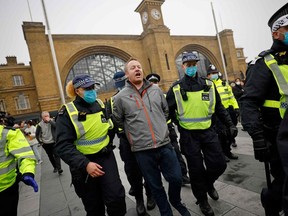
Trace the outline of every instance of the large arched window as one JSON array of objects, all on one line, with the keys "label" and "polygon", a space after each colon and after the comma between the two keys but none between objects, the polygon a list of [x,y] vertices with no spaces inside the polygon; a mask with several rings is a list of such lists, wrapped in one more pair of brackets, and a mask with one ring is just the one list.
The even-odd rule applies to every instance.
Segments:
[{"label": "large arched window", "polygon": [[114,87],[113,77],[115,72],[120,71],[124,71],[124,66],[125,62],[121,59],[115,56],[107,54],[96,54],[86,57],[85,57],[78,61],[71,69],[67,77],[66,82],[66,83],[73,79],[76,76],[82,74],[88,74],[92,77],[98,82],[100,83],[100,86],[96,86],[98,92],[102,92],[112,90]]},{"label": "large arched window", "polygon": [[197,64],[198,70],[198,76],[206,77],[207,69],[210,64],[211,64],[208,58],[207,58],[202,54],[196,51],[191,50],[187,50],[187,51],[181,53],[176,59],[176,65],[178,72],[179,78],[181,79],[184,75],[184,70],[182,68],[182,58],[183,54],[187,52],[191,52],[195,54],[199,57],[200,60]]}]

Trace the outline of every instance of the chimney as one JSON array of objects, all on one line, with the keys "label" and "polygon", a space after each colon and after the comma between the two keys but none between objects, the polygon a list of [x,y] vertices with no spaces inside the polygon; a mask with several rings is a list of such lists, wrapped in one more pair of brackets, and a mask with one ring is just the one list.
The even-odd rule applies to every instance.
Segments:
[{"label": "chimney", "polygon": [[17,60],[16,56],[6,56],[7,66],[10,66],[17,65]]}]

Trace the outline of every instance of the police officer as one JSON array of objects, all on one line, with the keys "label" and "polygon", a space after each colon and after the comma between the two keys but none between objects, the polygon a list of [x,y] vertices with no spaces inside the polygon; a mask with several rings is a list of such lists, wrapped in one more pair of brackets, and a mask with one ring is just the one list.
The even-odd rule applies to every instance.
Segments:
[{"label": "police officer", "polygon": [[[138,216],[142,216],[147,215],[144,203],[143,192],[143,176],[135,158],[135,157],[131,150],[131,147],[124,132],[122,128],[118,128],[117,134],[119,138],[119,146],[120,154],[121,158],[124,163],[124,168],[128,181],[131,186],[129,193],[131,196],[135,196],[136,202],[136,211]],[[123,71],[119,71],[114,74],[113,79],[116,87],[118,91],[110,100],[110,107],[113,107],[113,102],[114,98],[125,86],[125,82],[127,78]],[[147,197],[147,210],[151,210],[155,208],[156,204],[152,196],[151,191],[147,184],[145,184],[145,188]],[[112,108],[109,109],[110,116],[112,114]]]},{"label": "police officer", "polygon": [[217,135],[212,124],[212,118],[213,114],[217,114],[217,116],[230,130],[234,137],[237,133],[237,129],[233,124],[229,115],[223,106],[219,95],[212,81],[198,76],[197,71],[197,63],[200,59],[193,53],[184,53],[182,59],[182,67],[186,73],[183,78],[172,85],[167,94],[167,100],[171,119],[178,125],[178,129],[180,133],[180,141],[181,151],[186,158],[189,170],[192,191],[203,214],[206,215],[215,215],[207,200],[207,192],[210,197],[215,200],[219,199],[218,194],[213,185],[218,178],[226,169],[226,163],[225,158],[218,140]]},{"label": "police officer", "polygon": [[[287,88],[288,46],[288,4],[286,4],[272,16],[268,22],[268,26],[272,29],[273,44],[271,49],[261,52],[256,60],[250,63],[247,71],[244,95],[240,98],[240,105],[242,120],[242,125],[252,138],[255,158],[261,162],[265,162],[266,166],[270,165],[271,173],[274,178],[271,185],[268,183],[268,188],[263,188],[261,194],[261,201],[267,215],[278,215],[283,207],[287,210],[287,204],[281,207],[282,192],[284,177],[283,169],[279,155],[276,140],[280,124],[288,106],[287,96],[288,94]],[[287,157],[282,159],[287,160]]]},{"label": "police officer", "polygon": [[35,193],[38,191],[38,186],[34,178],[35,171],[36,161],[34,154],[28,142],[25,138],[22,132],[18,129],[14,129],[10,126],[6,126],[9,121],[6,116],[2,111],[0,114],[0,201],[0,215],[15,216],[17,215],[17,209],[19,197],[19,185],[18,187],[19,180],[23,181],[27,185],[33,187]]},{"label": "police officer", "polygon": [[[210,79],[212,80],[216,87],[221,99],[222,104],[229,114],[231,118],[234,125],[236,126],[238,122],[237,120],[237,116],[239,113],[239,107],[237,101],[234,96],[232,89],[228,83],[226,81],[222,81],[219,76],[219,72],[215,66],[211,64],[210,64],[207,70],[207,74],[210,74]],[[224,153],[226,157],[226,162],[227,162],[231,161],[228,159],[239,159],[237,158],[239,157],[231,152],[231,148],[230,146],[234,139],[236,138],[230,136],[230,134],[226,127],[217,118],[216,120],[216,130],[218,134],[219,140],[221,144]]]},{"label": "police officer", "polygon": [[[181,168],[182,178],[182,185],[190,184],[190,179],[187,175],[187,173],[188,173],[186,164],[179,148],[178,141],[178,137],[171,119],[170,118],[167,122],[169,131],[169,137],[171,141],[172,146],[173,146],[176,153],[177,158],[179,162]],[[161,79],[160,75],[156,73],[151,73],[146,76],[146,78],[147,80],[158,86]],[[165,96],[167,95],[165,94],[164,94]]]},{"label": "police officer", "polygon": [[66,104],[59,110],[56,122],[56,145],[55,149],[59,155],[70,167],[72,178],[72,183],[78,196],[81,198],[88,216],[104,216],[106,207],[108,216],[122,216],[126,214],[125,193],[124,188],[121,182],[115,157],[111,145],[109,145],[110,140],[107,131],[113,127],[113,122],[104,115],[104,105],[102,101],[97,98],[95,87],[96,82],[89,75],[78,75],[71,81],[67,83],[66,90],[68,97],[75,99],[71,102]]}]

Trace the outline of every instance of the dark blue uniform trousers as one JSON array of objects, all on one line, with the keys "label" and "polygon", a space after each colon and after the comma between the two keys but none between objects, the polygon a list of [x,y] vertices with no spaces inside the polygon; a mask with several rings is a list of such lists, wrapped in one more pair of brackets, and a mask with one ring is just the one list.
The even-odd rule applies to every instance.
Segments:
[{"label": "dark blue uniform trousers", "polygon": [[179,126],[178,129],[180,133],[180,140],[181,152],[186,158],[188,166],[191,185],[192,191],[194,195],[198,202],[200,202],[207,199],[207,193],[209,189],[214,186],[212,185],[225,170],[227,166],[223,152],[220,144],[219,143],[217,134],[213,128],[211,128],[204,130],[187,130]]},{"label": "dark blue uniform trousers", "polygon": [[126,212],[125,193],[124,187],[121,182],[115,157],[113,151],[109,150],[108,152],[102,153],[98,153],[91,155],[85,155],[92,162],[94,162],[102,166],[105,173],[104,175],[99,177],[93,178],[85,171],[80,171],[80,178],[72,174],[72,182],[74,186],[76,194],[81,198],[88,216],[105,216],[105,205],[107,209],[107,214],[110,216],[124,216]]}]

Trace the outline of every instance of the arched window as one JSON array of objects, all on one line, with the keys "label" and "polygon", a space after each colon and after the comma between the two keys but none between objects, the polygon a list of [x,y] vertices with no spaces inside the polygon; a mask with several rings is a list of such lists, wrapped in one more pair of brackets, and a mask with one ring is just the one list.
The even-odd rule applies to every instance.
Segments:
[{"label": "arched window", "polygon": [[106,91],[113,90],[114,86],[113,77],[115,72],[120,71],[124,71],[124,66],[125,62],[121,59],[115,56],[107,54],[95,54],[83,58],[76,63],[71,69],[67,77],[66,82],[66,83],[73,79],[76,76],[82,74],[87,74],[94,78],[96,81],[100,83],[100,86],[96,86],[98,92],[102,92]]},{"label": "arched window", "polygon": [[191,50],[187,50],[187,51],[181,53],[176,59],[176,65],[178,72],[179,78],[181,79],[184,75],[184,71],[182,67],[182,58],[183,54],[187,52],[191,52],[195,54],[199,57],[200,61],[197,63],[198,71],[198,76],[205,77],[206,77],[206,74],[208,66],[211,64],[208,58],[207,58],[202,54],[196,51]]}]

